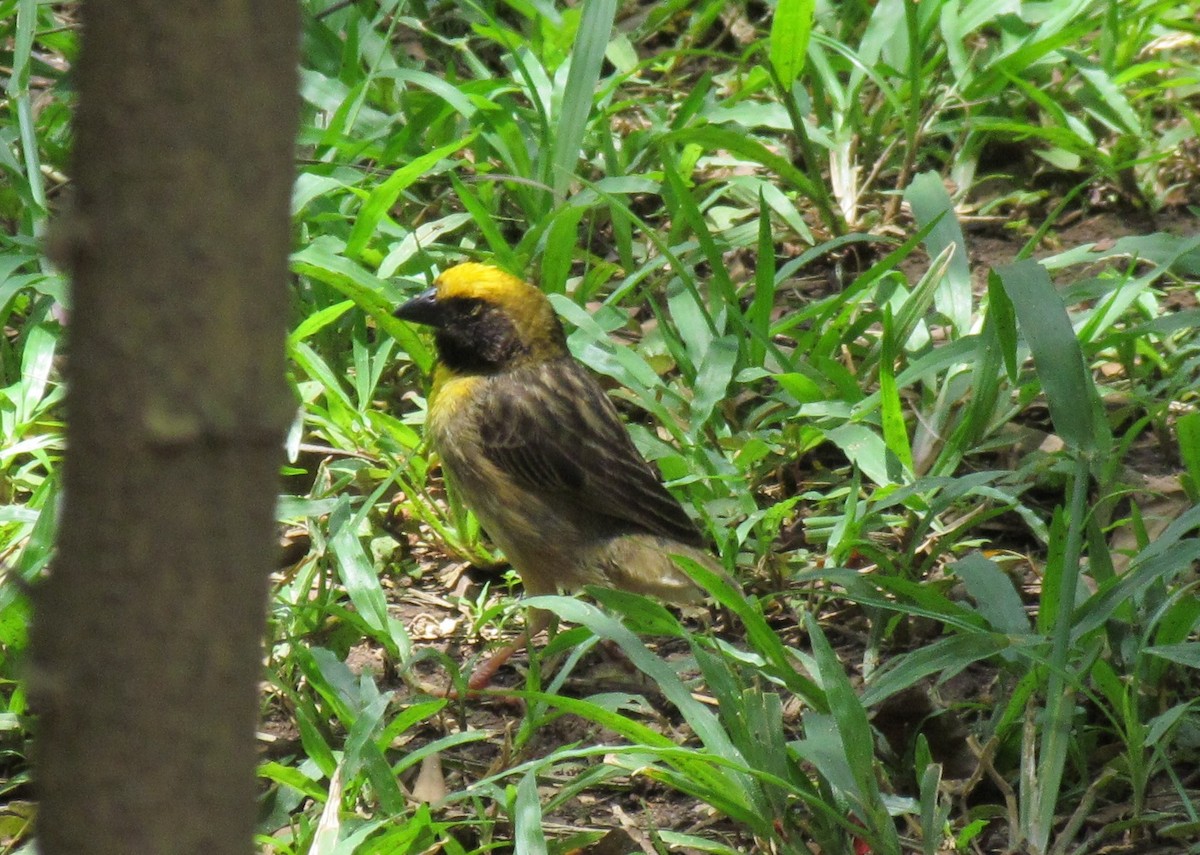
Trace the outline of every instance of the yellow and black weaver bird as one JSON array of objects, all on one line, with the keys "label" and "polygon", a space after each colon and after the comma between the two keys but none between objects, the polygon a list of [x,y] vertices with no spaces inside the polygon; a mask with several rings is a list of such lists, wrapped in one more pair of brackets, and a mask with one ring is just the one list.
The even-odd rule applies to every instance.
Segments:
[{"label": "yellow and black weaver bird", "polygon": [[[588,370],[569,354],[563,327],[542,291],[492,266],[466,262],[444,271],[432,287],[397,308],[396,318],[433,327],[439,360],[434,372],[426,432],[441,460],[445,476],[519,575],[528,595],[548,594],[592,584],[628,590],[673,602],[695,601],[702,594],[670,556],[684,556],[715,570],[719,569],[696,526],[635,447],[611,401]],[[503,663],[550,623],[550,614],[535,609],[521,637],[478,668],[467,684],[472,691],[486,687]]]}]

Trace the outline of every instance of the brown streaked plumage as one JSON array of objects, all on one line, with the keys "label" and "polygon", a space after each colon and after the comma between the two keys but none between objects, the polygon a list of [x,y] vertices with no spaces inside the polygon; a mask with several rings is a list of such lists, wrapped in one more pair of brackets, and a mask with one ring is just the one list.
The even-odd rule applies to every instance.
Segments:
[{"label": "brown streaked plumage", "polygon": [[[670,557],[678,554],[717,568],[697,528],[634,446],[612,403],[589,372],[569,354],[560,322],[543,292],[493,267],[468,262],[446,270],[431,288],[399,307],[396,317],[434,327],[438,357],[426,429],[450,481],[519,574],[528,593],[537,595],[594,584],[630,590],[676,602],[698,599],[700,592]],[[499,662],[482,677],[478,672],[471,685],[489,681]]]}]

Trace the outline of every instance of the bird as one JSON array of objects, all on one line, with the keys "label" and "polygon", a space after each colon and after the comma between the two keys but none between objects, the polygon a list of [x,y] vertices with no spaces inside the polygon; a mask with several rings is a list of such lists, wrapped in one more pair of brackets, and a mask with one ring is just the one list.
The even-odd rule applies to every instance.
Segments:
[{"label": "bird", "polygon": [[[544,291],[490,264],[465,262],[445,269],[430,287],[396,308],[394,317],[432,328],[437,355],[426,418],[426,437],[440,459],[444,476],[519,576],[527,596],[572,592],[588,584],[627,590],[672,603],[697,602],[704,594],[672,557],[681,556],[721,573],[699,529],[635,446],[615,407],[596,379],[569,351],[563,327]],[[551,623],[550,614],[533,609],[519,638],[479,667],[467,682],[470,692],[485,688],[505,662]]]}]

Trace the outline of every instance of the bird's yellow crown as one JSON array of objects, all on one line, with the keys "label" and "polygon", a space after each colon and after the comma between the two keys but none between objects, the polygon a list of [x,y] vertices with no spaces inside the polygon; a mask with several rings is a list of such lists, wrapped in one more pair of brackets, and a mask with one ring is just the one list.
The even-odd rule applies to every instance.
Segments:
[{"label": "bird's yellow crown", "polygon": [[545,294],[539,289],[493,266],[468,261],[443,271],[435,283],[439,302],[459,298],[480,300],[501,310],[513,325],[516,335],[535,357],[545,358],[557,356],[565,353],[560,322]]}]

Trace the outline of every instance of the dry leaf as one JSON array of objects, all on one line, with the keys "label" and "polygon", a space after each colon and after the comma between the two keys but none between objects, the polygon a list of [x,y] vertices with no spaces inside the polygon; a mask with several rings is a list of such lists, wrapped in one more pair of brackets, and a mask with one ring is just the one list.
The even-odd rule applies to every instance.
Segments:
[{"label": "dry leaf", "polygon": [[412,796],[418,802],[428,804],[434,804],[441,801],[448,794],[439,753],[435,752],[424,758],[418,775],[412,787]]}]

